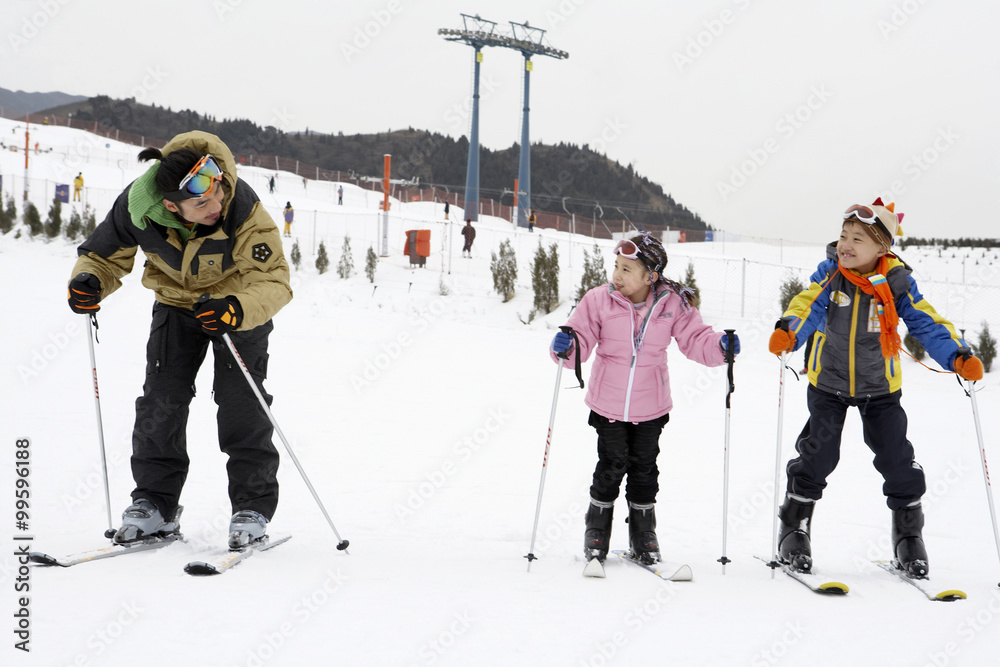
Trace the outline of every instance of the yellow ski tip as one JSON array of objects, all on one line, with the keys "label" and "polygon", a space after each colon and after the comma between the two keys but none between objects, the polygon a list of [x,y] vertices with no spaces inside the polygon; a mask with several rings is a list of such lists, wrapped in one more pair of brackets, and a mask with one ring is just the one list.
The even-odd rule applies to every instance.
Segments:
[{"label": "yellow ski tip", "polygon": [[849,592],[849,588],[846,584],[839,582],[828,582],[821,584],[818,589],[832,593],[840,592],[845,594]]},{"label": "yellow ski tip", "polygon": [[963,591],[954,589],[940,592],[935,597],[935,599],[945,601],[951,601],[961,599],[967,599],[967,595]]}]

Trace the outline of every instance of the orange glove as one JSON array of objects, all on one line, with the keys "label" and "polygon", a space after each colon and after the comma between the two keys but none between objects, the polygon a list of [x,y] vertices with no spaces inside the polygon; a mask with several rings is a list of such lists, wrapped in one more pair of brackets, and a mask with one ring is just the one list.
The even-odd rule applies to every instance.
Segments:
[{"label": "orange glove", "polygon": [[975,382],[983,379],[984,369],[981,360],[974,356],[967,350],[958,354],[953,363],[955,371],[963,379]]},{"label": "orange glove", "polygon": [[789,325],[788,320],[779,320],[775,326],[775,330],[770,337],[768,347],[771,353],[779,356],[784,352],[790,352],[794,351],[796,339],[795,334],[788,329]]}]

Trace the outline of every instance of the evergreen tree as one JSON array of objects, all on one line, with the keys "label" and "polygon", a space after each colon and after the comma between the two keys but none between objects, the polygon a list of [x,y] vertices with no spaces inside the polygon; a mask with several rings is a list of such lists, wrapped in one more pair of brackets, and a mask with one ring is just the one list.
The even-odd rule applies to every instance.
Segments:
[{"label": "evergreen tree", "polygon": [[28,201],[25,205],[24,212],[24,224],[29,228],[29,234],[33,237],[43,232],[43,224],[40,218],[40,214],[35,206],[32,202]]},{"label": "evergreen tree", "polygon": [[992,363],[997,353],[996,346],[998,341],[991,336],[989,329],[988,322],[984,320],[982,324],[982,329],[979,336],[978,342],[974,347],[975,354],[979,357],[983,364],[985,372],[990,372]]},{"label": "evergreen tree", "polygon": [[532,282],[534,293],[534,312],[547,314],[553,311],[558,305],[558,257],[557,244],[553,243],[547,253],[539,238],[539,244],[532,267]]},{"label": "evergreen tree", "polygon": [[781,284],[780,301],[781,311],[782,315],[788,308],[792,299],[804,290],[805,287],[799,278],[795,275],[791,275]]},{"label": "evergreen tree", "polygon": [[608,282],[607,272],[604,265],[604,259],[597,244],[595,243],[592,255],[585,247],[584,252],[584,272],[582,277],[581,284],[577,292],[577,300],[581,299],[592,288],[604,285]]},{"label": "evergreen tree", "polygon": [[491,269],[495,291],[502,295],[504,304],[509,301],[515,296],[515,286],[517,275],[517,265],[515,253],[508,239],[504,239],[500,244],[499,255],[491,252]]},{"label": "evergreen tree", "polygon": [[918,361],[923,359],[925,355],[925,350],[919,341],[907,332],[903,339],[903,344],[912,356]]},{"label": "evergreen tree", "polygon": [[75,207],[71,211],[70,218],[65,228],[65,234],[70,241],[74,240],[79,236],[83,229],[83,223],[82,218],[79,212]]},{"label": "evergreen tree", "polygon": [[317,258],[315,262],[315,265],[318,271],[321,275],[327,271],[329,267],[329,260],[324,243],[321,241],[319,246]]},{"label": "evergreen tree", "polygon": [[7,234],[13,227],[15,220],[15,218],[10,217],[7,210],[0,206],[0,233]]},{"label": "evergreen tree", "polygon": [[338,263],[337,272],[341,279],[349,278],[354,268],[354,262],[350,246],[350,241],[349,236],[345,236],[341,257]]},{"label": "evergreen tree", "polygon": [[4,212],[7,218],[11,221],[11,225],[15,224],[17,217],[16,201],[12,195],[7,195]]},{"label": "evergreen tree", "polygon": [[298,270],[300,267],[302,257],[297,238],[293,244],[290,254],[291,260],[295,269]]},{"label": "evergreen tree", "polygon": [[62,226],[61,209],[62,203],[58,197],[54,197],[46,220],[44,224],[44,231],[49,240],[58,236],[62,230]]},{"label": "evergreen tree", "polygon": [[366,254],[365,273],[371,283],[374,283],[374,279],[378,260],[378,256],[370,245]]},{"label": "evergreen tree", "polygon": [[96,219],[96,213],[89,203],[84,206],[83,220],[84,222],[84,228],[83,232],[85,237],[89,237],[93,233],[97,226]]},{"label": "evergreen tree", "polygon": [[695,278],[694,271],[693,262],[689,261],[683,284],[694,292],[694,296],[692,300],[692,305],[697,308],[700,306],[700,289],[697,285]]}]

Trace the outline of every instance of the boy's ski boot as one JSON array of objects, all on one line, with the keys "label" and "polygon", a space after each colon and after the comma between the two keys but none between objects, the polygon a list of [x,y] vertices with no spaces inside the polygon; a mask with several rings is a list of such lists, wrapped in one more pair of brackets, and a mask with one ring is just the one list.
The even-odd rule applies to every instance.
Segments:
[{"label": "boy's ski boot", "polygon": [[912,578],[926,578],[929,571],[927,552],[922,537],[922,531],[924,520],[921,503],[917,501],[903,508],[892,511],[892,529],[891,534],[896,564],[902,571]]},{"label": "boy's ski boot", "polygon": [[228,544],[230,549],[239,549],[263,538],[266,533],[267,519],[258,512],[251,510],[242,510],[235,513],[230,521]]},{"label": "boy's ski boot", "polygon": [[795,570],[801,572],[810,572],[812,563],[810,535],[812,515],[816,501],[792,494],[786,494],[785,501],[779,509],[778,516],[780,521],[779,536],[779,556],[780,560]]},{"label": "boy's ski boot", "polygon": [[639,505],[629,502],[629,540],[632,556],[644,564],[651,565],[661,561],[657,537],[655,532],[656,522],[653,503]]},{"label": "boy's ski boot", "polygon": [[139,540],[146,537],[157,535],[167,535],[179,532],[179,518],[183,509],[179,505],[171,521],[166,521],[159,510],[151,501],[144,499],[136,499],[123,513],[121,527],[113,534],[113,541],[118,544],[125,544]]},{"label": "boy's ski boot", "polygon": [[586,515],[585,544],[584,552],[586,560],[598,559],[603,565],[609,551],[610,537],[612,526],[614,503],[597,501],[592,498]]}]

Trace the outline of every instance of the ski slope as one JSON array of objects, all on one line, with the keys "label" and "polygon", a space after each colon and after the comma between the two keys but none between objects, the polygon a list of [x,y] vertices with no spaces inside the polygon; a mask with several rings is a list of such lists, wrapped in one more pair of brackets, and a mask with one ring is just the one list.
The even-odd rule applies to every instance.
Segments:
[{"label": "ski slope", "polygon": [[[675,407],[661,440],[658,533],[664,557],[693,567],[693,583],[665,584],[637,568],[609,561],[604,581],[582,578],[583,515],[597,450],[580,389],[563,373],[533,566],[525,569],[556,371],[546,347],[568,315],[588,240],[545,229],[529,235],[496,218],[481,221],[472,259],[462,259],[456,238],[449,264],[441,204],[394,203],[390,220],[390,256],[379,261],[374,285],[363,274],[365,250],[378,242],[378,197],[345,183],[345,205],[337,207],[332,185],[281,174],[273,197],[264,186],[272,172],[241,169],[277,221],[286,200],[296,207],[295,237],[305,260],[293,274],[295,299],[276,316],[267,386],[274,398],[273,412],[341,534],[352,543],[344,554],[287,455],[279,472],[282,498],[271,528],[294,539],[214,579],[188,576],[182,566],[225,544],[229,515],[224,458],[216,443],[210,364],[200,376],[187,430],[191,469],[182,499],[185,541],[165,549],[62,569],[33,568],[21,575],[14,550],[23,545],[59,555],[101,545],[107,525],[85,318],[72,314],[64,301],[76,243],[0,236],[0,274],[6,297],[0,368],[2,514],[7,526],[0,564],[0,600],[8,626],[0,664],[53,666],[208,665],[225,667],[275,665],[755,665],[994,665],[1000,650],[1000,573],[969,400],[953,379],[903,360],[910,438],[928,478],[926,539],[934,582],[968,592],[968,601],[935,604],[867,563],[890,557],[888,511],[854,410],[845,427],[841,462],[814,514],[815,571],[851,586],[847,598],[820,597],[754,559],[771,551],[779,367],[765,347],[776,313],[739,317],[738,295],[727,282],[705,314],[712,326],[736,328],[742,339],[732,400],[727,571],[721,572],[725,368],[706,369],[669,350]],[[141,391],[152,294],[141,286],[139,267],[102,307],[96,356],[114,523],[130,499],[129,461],[134,399]],[[558,311],[531,321],[530,258],[539,237],[558,244],[566,266]],[[100,221],[120,186],[142,171],[128,163],[129,147],[105,148],[109,163],[81,162]],[[492,290],[489,252],[511,237],[521,263],[517,298],[505,305]],[[792,455],[792,444],[806,417],[805,384],[787,373],[780,466]],[[977,386],[987,453],[1000,458],[997,370]],[[16,451],[29,451],[30,528],[15,529]],[[433,253],[424,269],[411,270],[402,252],[403,231],[431,228]],[[701,258],[721,256],[716,246],[671,247],[670,277],[681,278],[688,257],[708,284]],[[66,172],[67,153],[33,157],[32,176],[57,181]],[[784,248],[782,263],[808,273],[823,256],[823,248]],[[725,258],[779,261],[774,247],[728,243]],[[38,130],[52,145],[87,146],[88,135],[61,127]],[[350,234],[356,274],[343,281],[335,272],[345,234]],[[29,609],[30,654],[15,649],[18,609]],[[946,271],[945,260],[929,252],[915,256],[919,273]],[[5,152],[0,157],[6,192],[24,157]],[[332,270],[320,276],[313,265],[317,240],[326,243]],[[615,522],[611,548],[626,548],[623,498]],[[51,196],[35,195],[44,220]],[[12,123],[0,120],[0,134],[10,136]]]}]

